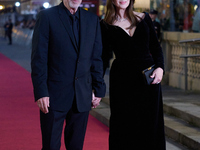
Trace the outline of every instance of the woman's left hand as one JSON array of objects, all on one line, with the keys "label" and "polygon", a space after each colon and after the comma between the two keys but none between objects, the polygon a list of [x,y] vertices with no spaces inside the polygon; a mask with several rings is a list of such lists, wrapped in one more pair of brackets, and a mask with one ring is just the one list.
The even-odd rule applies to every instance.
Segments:
[{"label": "woman's left hand", "polygon": [[95,96],[93,92],[92,97],[92,108],[95,108],[100,105],[101,98]]},{"label": "woman's left hand", "polygon": [[[160,68],[155,69],[153,73],[150,77],[153,78],[155,79],[153,81],[152,84],[158,84],[162,81],[163,75],[163,69],[159,67]],[[154,77],[155,77],[156,78],[154,78]]]}]

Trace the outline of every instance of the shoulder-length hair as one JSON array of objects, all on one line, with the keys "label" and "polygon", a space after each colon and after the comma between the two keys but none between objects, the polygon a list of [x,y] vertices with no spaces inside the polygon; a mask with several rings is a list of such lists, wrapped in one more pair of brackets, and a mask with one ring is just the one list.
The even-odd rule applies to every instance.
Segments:
[{"label": "shoulder-length hair", "polygon": [[[104,20],[105,22],[112,25],[116,19],[117,14],[116,13],[116,6],[113,4],[113,0],[107,0],[106,8],[106,12]],[[138,20],[136,16],[135,14],[134,16],[133,9],[133,5],[135,2],[135,0],[130,0],[130,4],[129,5],[126,9],[125,14],[126,12],[126,15],[131,22],[131,25],[126,29],[131,29],[138,24],[139,21]]]}]

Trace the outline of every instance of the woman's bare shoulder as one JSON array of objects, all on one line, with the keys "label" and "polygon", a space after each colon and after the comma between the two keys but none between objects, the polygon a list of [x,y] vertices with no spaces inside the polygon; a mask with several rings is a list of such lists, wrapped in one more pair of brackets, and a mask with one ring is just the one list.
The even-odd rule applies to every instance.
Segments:
[{"label": "woman's bare shoulder", "polygon": [[133,11],[134,15],[138,16],[140,18],[144,18],[145,17],[145,13],[142,13]]}]

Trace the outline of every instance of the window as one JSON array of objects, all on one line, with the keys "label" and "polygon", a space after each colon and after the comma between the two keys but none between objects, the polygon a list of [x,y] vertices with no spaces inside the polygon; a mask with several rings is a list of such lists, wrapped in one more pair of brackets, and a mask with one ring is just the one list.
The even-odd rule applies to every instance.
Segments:
[{"label": "window", "polygon": [[158,22],[160,22],[161,26],[163,31],[171,31],[190,32],[200,32],[200,0],[151,0],[150,3],[150,8],[158,11]]}]

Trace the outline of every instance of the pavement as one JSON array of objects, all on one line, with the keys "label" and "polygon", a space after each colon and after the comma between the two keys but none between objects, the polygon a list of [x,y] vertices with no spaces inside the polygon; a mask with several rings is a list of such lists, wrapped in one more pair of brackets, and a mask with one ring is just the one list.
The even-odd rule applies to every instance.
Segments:
[{"label": "pavement", "polygon": [[[200,93],[192,91],[186,92],[183,90],[175,88],[165,85],[162,86],[165,117],[165,128],[166,136],[167,150],[191,150],[193,149],[200,150]],[[28,71],[31,71],[30,67],[31,53],[31,47],[19,45],[17,43],[13,43],[13,45],[7,45],[8,41],[5,39],[0,37],[0,52],[17,63]],[[100,106],[92,110],[90,114],[94,116],[103,123],[108,126],[109,124],[109,117],[110,115],[108,89],[107,87],[107,92],[106,96],[102,101]],[[105,81],[108,86],[109,80],[109,72],[108,70],[105,76]]]},{"label": "pavement", "polygon": [[8,39],[3,39],[5,38],[0,37],[0,53],[2,53],[3,54],[17,63],[28,71],[30,72],[31,70],[30,62],[31,58],[31,47],[27,46],[23,46],[16,43],[11,44],[13,45],[8,45]]}]

